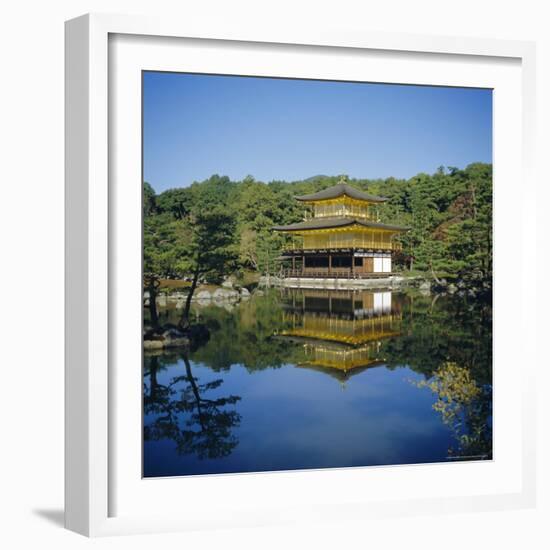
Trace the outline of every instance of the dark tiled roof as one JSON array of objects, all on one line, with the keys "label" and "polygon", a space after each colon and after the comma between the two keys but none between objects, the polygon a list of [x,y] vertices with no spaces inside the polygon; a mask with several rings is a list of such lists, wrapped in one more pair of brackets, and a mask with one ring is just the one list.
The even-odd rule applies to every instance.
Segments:
[{"label": "dark tiled roof", "polygon": [[345,195],[352,198],[372,202],[384,202],[388,200],[388,198],[370,195],[349,185],[344,183],[341,183],[325,189],[316,193],[300,196],[296,196],[295,198],[300,201],[315,201],[326,200],[340,197],[340,196]]},{"label": "dark tiled roof", "polygon": [[401,231],[406,231],[410,228],[371,221],[356,218],[344,217],[335,217],[331,218],[327,217],[322,217],[320,218],[313,218],[304,222],[301,222],[283,226],[274,226],[273,229],[277,231],[295,231],[336,228],[349,226],[355,224],[370,228],[374,228]]},{"label": "dark tiled roof", "polygon": [[324,373],[341,382],[345,382],[350,378],[363,372],[369,369],[378,367],[387,364],[379,360],[374,360],[369,364],[358,366],[353,366],[346,370],[342,370],[338,368],[330,366],[318,365],[311,362],[309,363],[302,363],[298,364],[298,367],[313,370]]}]

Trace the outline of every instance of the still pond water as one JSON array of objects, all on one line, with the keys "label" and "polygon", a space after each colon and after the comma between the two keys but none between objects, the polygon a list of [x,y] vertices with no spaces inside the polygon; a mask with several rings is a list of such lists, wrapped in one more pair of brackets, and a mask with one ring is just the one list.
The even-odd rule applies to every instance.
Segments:
[{"label": "still pond water", "polygon": [[[492,459],[492,402],[491,305],[459,296],[423,296],[417,293],[277,289],[257,294],[236,305],[195,305],[194,318],[210,327],[211,339],[193,352],[175,351],[144,354],[144,449],[143,464],[145,477],[439,462]],[[161,321],[176,321],[179,310],[162,310]]]}]

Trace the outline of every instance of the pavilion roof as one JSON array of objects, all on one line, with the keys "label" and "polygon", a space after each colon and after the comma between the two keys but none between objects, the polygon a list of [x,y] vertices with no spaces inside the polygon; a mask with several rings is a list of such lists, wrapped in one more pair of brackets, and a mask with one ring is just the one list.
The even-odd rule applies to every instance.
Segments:
[{"label": "pavilion roof", "polygon": [[360,190],[345,183],[341,183],[312,194],[297,196],[295,198],[300,201],[310,202],[326,200],[337,198],[344,195],[359,200],[378,203],[387,201],[387,198],[368,194]]},{"label": "pavilion roof", "polygon": [[358,375],[370,369],[385,365],[386,363],[379,361],[361,366],[355,366],[351,367],[346,370],[341,369],[331,366],[327,366],[309,362],[300,363],[296,365],[297,367],[323,373],[327,375],[341,383],[343,388],[345,388],[345,384],[353,377]]},{"label": "pavilion roof", "polygon": [[341,228],[353,225],[358,225],[369,228],[390,230],[397,231],[406,231],[410,228],[390,224],[380,223],[358,218],[348,217],[322,217],[315,218],[302,222],[286,225],[272,227],[277,231],[302,231],[337,228]]}]

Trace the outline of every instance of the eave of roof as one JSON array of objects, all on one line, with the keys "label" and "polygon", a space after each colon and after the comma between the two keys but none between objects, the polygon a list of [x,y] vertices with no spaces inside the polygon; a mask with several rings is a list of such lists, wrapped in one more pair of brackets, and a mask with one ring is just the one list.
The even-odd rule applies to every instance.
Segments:
[{"label": "eave of roof", "polygon": [[385,363],[378,361],[365,366],[353,366],[347,370],[343,370],[339,368],[330,366],[323,366],[311,363],[304,362],[297,365],[300,368],[311,370],[326,374],[341,383],[345,383],[352,377],[360,374],[369,369],[384,365]]},{"label": "eave of roof", "polygon": [[341,183],[312,194],[297,196],[294,198],[299,201],[312,202],[334,199],[344,195],[354,199],[377,203],[384,202],[388,200],[386,197],[375,196],[366,193],[347,184]]},{"label": "eave of roof", "polygon": [[321,218],[313,218],[304,222],[280,226],[275,226],[271,229],[278,231],[302,231],[337,228],[341,228],[353,225],[359,225],[364,227],[390,230],[397,231],[406,231],[410,228],[400,226],[370,221],[357,218],[343,217],[336,217],[332,218],[326,217]]}]

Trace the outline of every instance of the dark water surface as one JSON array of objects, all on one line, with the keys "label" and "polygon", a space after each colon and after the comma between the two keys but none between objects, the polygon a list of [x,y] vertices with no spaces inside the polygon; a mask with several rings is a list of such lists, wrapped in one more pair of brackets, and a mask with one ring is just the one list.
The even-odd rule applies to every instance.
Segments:
[{"label": "dark water surface", "polygon": [[[144,473],[145,477],[437,462],[492,459],[492,398],[491,305],[459,296],[423,296],[417,293],[299,290],[271,290],[233,306],[195,306],[194,315],[211,329],[211,340],[193,352],[146,353],[144,363]],[[163,311],[163,321],[176,319],[178,310]]]}]

